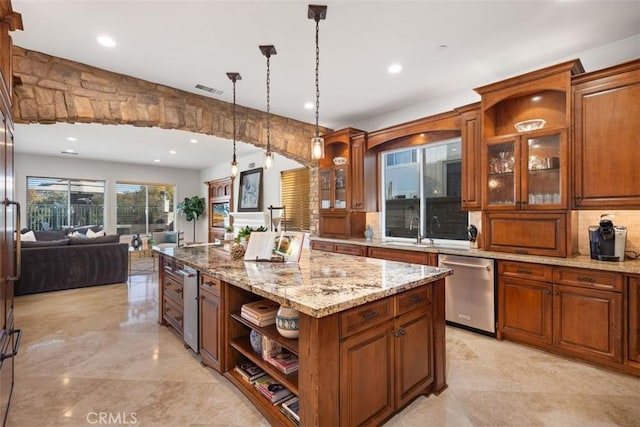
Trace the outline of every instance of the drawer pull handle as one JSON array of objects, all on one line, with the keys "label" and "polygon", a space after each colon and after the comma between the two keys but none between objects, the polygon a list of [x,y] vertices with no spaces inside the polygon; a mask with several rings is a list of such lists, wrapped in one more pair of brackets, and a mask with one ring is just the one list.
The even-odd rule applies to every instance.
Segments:
[{"label": "drawer pull handle", "polygon": [[516,248],[515,253],[520,254],[528,254],[529,252],[528,250],[522,249],[517,249]]},{"label": "drawer pull handle", "polygon": [[401,336],[400,335],[399,331],[395,330],[392,332],[393,336],[397,337]]},{"label": "drawer pull handle", "polygon": [[178,294],[182,295],[183,293],[183,289],[179,288],[177,288],[176,287],[175,292]]},{"label": "drawer pull handle", "polygon": [[530,274],[532,273],[531,270],[525,269],[516,269],[517,273],[524,274]]},{"label": "drawer pull handle", "polygon": [[378,312],[376,311],[370,311],[363,313],[363,318],[366,320],[370,320],[378,316]]},{"label": "drawer pull handle", "polygon": [[210,281],[206,281],[205,284],[210,287],[212,287],[216,285],[214,282]]},{"label": "drawer pull handle", "polygon": [[2,353],[0,356],[0,361],[2,361],[6,359],[11,358],[17,355],[20,346],[22,334],[22,330],[20,329],[12,329],[6,332],[10,335],[17,334],[17,338],[15,342],[14,341],[14,346],[11,353]]},{"label": "drawer pull handle", "polygon": [[412,304],[416,304],[421,302],[423,299],[424,298],[420,295],[413,295],[410,299],[410,301]]},{"label": "drawer pull handle", "polygon": [[594,283],[596,281],[594,277],[584,276],[578,276],[577,279],[577,281],[590,283]]},{"label": "drawer pull handle", "polygon": [[178,321],[182,321],[183,317],[182,315],[177,315],[179,316],[175,316],[175,320]]},{"label": "drawer pull handle", "polygon": [[401,335],[405,335],[406,333],[406,331],[402,328],[400,328],[399,333]]}]

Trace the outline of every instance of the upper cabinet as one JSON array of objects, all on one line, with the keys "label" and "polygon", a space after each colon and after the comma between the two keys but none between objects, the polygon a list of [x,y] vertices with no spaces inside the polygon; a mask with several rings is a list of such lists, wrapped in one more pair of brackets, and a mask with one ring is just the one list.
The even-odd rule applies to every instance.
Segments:
[{"label": "upper cabinet", "polygon": [[341,238],[362,237],[365,227],[365,212],[376,210],[376,158],[374,152],[367,150],[365,132],[351,128],[347,128],[325,135],[325,157],[319,160],[318,184],[319,190],[320,224],[319,236]]},{"label": "upper cabinet", "polygon": [[482,204],[484,209],[492,211],[515,210],[566,209],[568,205],[568,134],[571,122],[571,76],[584,71],[578,59],[475,89],[481,95],[482,175]]},{"label": "upper cabinet", "polygon": [[467,211],[478,210],[482,208],[481,150],[481,129],[480,120],[481,114],[480,103],[474,104],[456,109],[460,114],[461,120],[460,127],[461,131],[462,153],[462,171],[461,200],[462,209]]},{"label": "upper cabinet", "polygon": [[573,185],[574,202],[572,207],[589,209],[602,208],[637,209],[640,204],[640,158],[638,151],[640,143],[640,59],[613,67],[573,78],[574,131],[573,140],[573,158],[575,174]]},{"label": "upper cabinet", "polygon": [[210,214],[209,233],[209,242],[213,242],[217,239],[223,241],[225,232],[225,227],[232,225],[231,218],[229,214],[233,209],[233,178],[229,177],[207,182],[208,188],[208,194]]}]

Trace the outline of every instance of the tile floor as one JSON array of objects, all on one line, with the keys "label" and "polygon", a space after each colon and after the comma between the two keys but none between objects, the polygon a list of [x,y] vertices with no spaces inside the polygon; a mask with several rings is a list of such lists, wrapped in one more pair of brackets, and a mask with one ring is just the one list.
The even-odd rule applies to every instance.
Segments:
[{"label": "tile floor", "polygon": [[[225,379],[210,369],[201,366],[198,359],[168,329],[157,324],[157,277],[143,269],[127,283],[18,297],[15,304],[16,324],[24,330],[22,345],[16,361],[15,389],[7,423],[9,427],[29,427],[123,425],[180,427],[211,426],[268,426],[257,410]],[[503,342],[454,328],[447,328],[448,388],[441,396],[421,397],[388,422],[386,426],[640,426],[640,379],[597,368],[508,342]]]}]

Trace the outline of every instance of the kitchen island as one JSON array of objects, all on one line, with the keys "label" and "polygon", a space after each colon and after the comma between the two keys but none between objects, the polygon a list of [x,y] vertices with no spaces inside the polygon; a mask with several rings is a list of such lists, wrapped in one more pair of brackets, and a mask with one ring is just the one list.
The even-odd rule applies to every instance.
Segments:
[{"label": "kitchen island", "polygon": [[[445,357],[444,278],[453,272],[447,269],[316,251],[304,251],[299,264],[233,261],[225,247],[201,246],[160,250],[160,322],[173,326],[180,334],[182,314],[172,317],[172,310],[181,310],[176,295],[182,296],[182,290],[176,291],[179,266],[189,266],[199,271],[201,279],[201,300],[211,289],[218,298],[214,321],[201,306],[201,354],[204,363],[206,355],[213,354],[216,362],[214,366],[242,391],[273,425],[293,425],[284,415],[233,369],[238,363],[248,360],[257,364],[297,395],[300,400],[300,424],[307,426],[325,426],[379,424],[401,410],[417,396],[440,392],[446,388]],[[265,298],[300,311],[299,339],[292,340],[280,337],[274,326],[258,327],[239,316],[242,304]],[[299,356],[299,371],[288,375],[280,373],[251,349],[249,335],[252,329],[270,338]],[[206,328],[215,324],[219,352],[203,349],[211,340]]]}]

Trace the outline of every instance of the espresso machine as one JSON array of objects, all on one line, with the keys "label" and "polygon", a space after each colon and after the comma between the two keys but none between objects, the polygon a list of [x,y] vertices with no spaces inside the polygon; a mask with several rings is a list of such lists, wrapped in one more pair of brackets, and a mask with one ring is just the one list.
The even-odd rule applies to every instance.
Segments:
[{"label": "espresso machine", "polygon": [[627,229],[623,226],[614,226],[612,219],[609,215],[602,215],[598,226],[589,226],[590,252],[591,258],[603,261],[624,261],[626,245],[626,239]]}]

